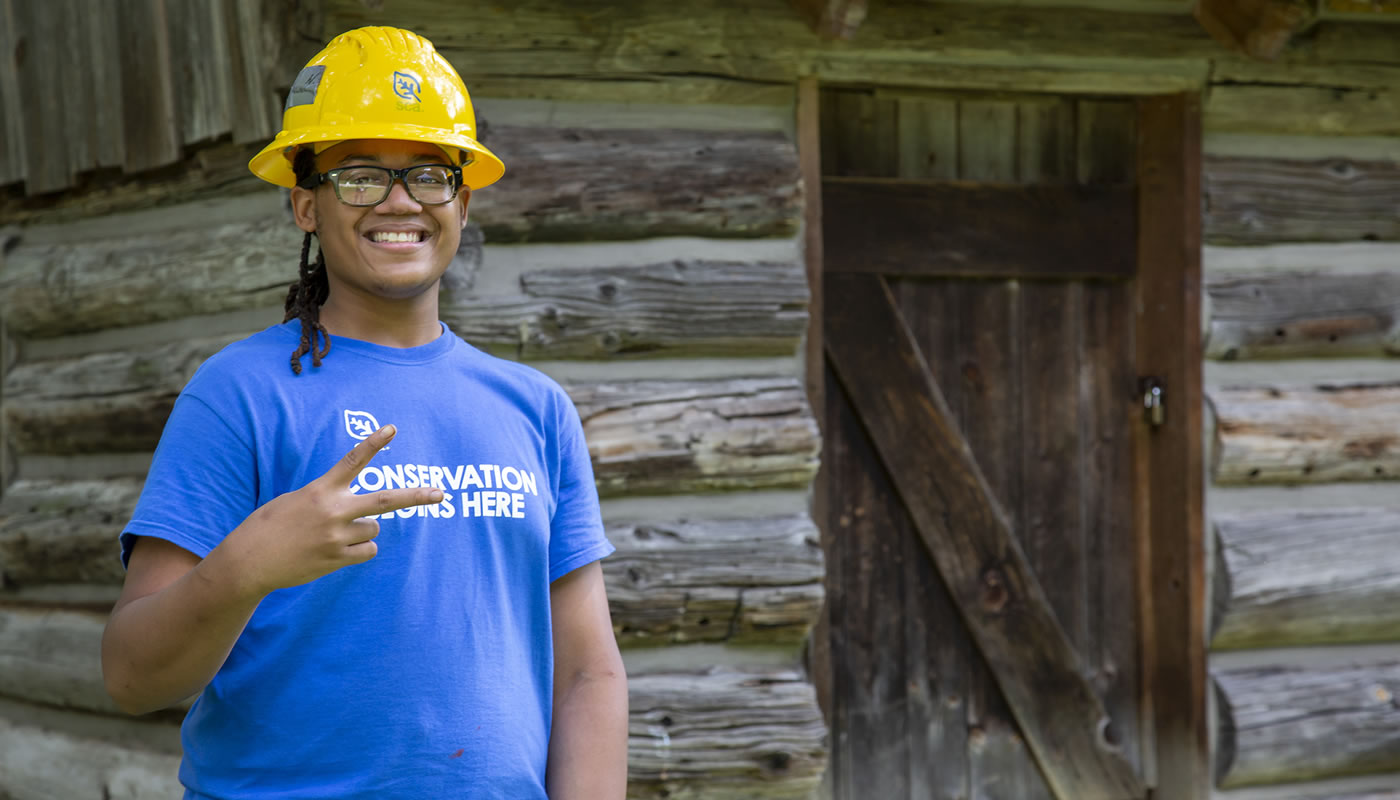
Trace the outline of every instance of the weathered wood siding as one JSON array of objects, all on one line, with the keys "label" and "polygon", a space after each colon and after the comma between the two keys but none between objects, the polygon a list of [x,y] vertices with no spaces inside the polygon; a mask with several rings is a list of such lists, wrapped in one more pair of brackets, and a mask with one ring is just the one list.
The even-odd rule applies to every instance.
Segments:
[{"label": "weathered wood siding", "polygon": [[[484,136],[509,164],[507,179],[471,200],[472,223],[444,282],[441,315],[463,338],[502,357],[535,362],[558,374],[582,416],[616,554],[604,563],[614,627],[631,673],[630,790],[632,798],[806,798],[825,771],[827,730],[800,657],[824,600],[821,537],[798,499],[816,472],[820,438],[798,375],[809,293],[795,242],[804,202],[794,143],[782,120],[791,98],[778,96],[774,107],[716,107],[703,120],[661,108],[633,108],[620,126],[605,108],[575,103],[564,124],[536,112],[544,106],[481,99]],[[204,359],[232,341],[277,322],[302,239],[277,192],[247,175],[246,160],[272,131],[277,105],[260,115],[248,104],[296,72],[269,77],[259,72],[272,56],[252,33],[274,5],[253,0],[209,0],[189,5],[137,2],[151,49],[130,59],[154,93],[150,110],[119,96],[110,105],[119,130],[136,133],[141,112],[162,116],[158,136],[105,143],[111,159],[137,178],[91,177],[89,156],[53,163],[0,159],[0,180],[28,180],[25,192],[0,197],[0,309],[4,332],[0,403],[0,699],[68,720],[110,718],[114,725],[168,728],[183,714],[180,708],[125,723],[103,689],[97,652],[104,619],[123,578],[114,541],[139,497],[145,465],[180,389]],[[174,755],[138,744],[9,721],[0,716],[0,796],[92,798],[178,797]],[[177,65],[208,104],[173,103],[162,61]],[[36,7],[23,12],[50,27],[60,18]],[[178,166],[142,171],[169,163],[172,152],[193,154]],[[22,136],[6,154],[34,143]]]}]

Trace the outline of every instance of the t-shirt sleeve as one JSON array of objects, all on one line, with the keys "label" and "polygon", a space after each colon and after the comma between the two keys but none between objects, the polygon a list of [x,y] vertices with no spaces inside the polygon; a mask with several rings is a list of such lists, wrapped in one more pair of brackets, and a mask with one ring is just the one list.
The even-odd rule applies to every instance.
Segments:
[{"label": "t-shirt sleeve", "polygon": [[559,404],[557,431],[560,461],[558,498],[551,524],[549,551],[549,578],[551,582],[582,566],[607,556],[615,550],[604,534],[597,492],[589,454],[580,419],[574,405],[565,396]]},{"label": "t-shirt sleeve", "polygon": [[126,567],[136,537],[147,536],[168,540],[204,559],[223,538],[255,510],[258,495],[256,457],[247,437],[239,436],[227,418],[198,397],[186,392],[178,398],[164,429],[134,514],[120,537],[122,563]]}]

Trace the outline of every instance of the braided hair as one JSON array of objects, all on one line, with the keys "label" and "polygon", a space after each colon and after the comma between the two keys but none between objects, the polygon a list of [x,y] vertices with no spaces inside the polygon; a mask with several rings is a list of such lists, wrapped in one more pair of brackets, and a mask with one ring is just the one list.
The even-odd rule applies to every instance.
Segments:
[{"label": "braided hair", "polygon": [[[299,345],[289,359],[293,374],[300,375],[302,371],[301,357],[309,352],[312,356],[312,367],[318,367],[331,348],[329,334],[319,320],[320,308],[329,295],[329,286],[323,253],[318,245],[315,264],[308,263],[313,233],[306,232],[302,247],[297,281],[290,285],[284,307],[284,323],[296,317],[301,323],[301,337]],[[315,156],[311,148],[305,147],[298,151],[293,162],[293,169],[298,187],[310,189],[315,188],[311,181],[316,173]],[[323,346],[318,348],[318,337]]]}]

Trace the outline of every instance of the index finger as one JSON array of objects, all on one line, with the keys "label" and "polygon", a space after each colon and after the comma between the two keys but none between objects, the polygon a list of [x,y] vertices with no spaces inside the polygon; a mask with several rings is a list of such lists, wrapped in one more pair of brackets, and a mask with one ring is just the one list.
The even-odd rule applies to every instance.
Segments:
[{"label": "index finger", "polygon": [[394,425],[390,424],[379,428],[354,447],[323,475],[322,479],[338,486],[347,487],[352,483],[359,473],[382,448],[394,437],[396,430]]}]

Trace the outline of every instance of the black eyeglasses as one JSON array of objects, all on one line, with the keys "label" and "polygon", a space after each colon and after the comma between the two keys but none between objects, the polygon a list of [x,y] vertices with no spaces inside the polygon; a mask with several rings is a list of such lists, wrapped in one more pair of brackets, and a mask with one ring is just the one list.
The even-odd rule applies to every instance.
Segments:
[{"label": "black eyeglasses", "polygon": [[358,207],[375,206],[387,199],[395,181],[400,181],[413,199],[422,205],[439,205],[451,202],[462,185],[462,173],[460,167],[440,164],[425,164],[400,169],[372,166],[352,166],[333,169],[316,176],[315,185],[330,182],[338,199],[347,205]]}]

